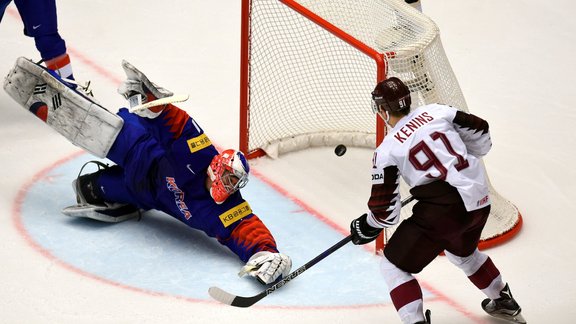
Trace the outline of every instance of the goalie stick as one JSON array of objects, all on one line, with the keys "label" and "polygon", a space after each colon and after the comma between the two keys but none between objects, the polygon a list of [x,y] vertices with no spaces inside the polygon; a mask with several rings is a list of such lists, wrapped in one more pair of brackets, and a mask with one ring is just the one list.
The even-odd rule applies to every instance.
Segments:
[{"label": "goalie stick", "polygon": [[[210,287],[208,292],[211,297],[224,304],[239,307],[250,307],[262,299],[275,291],[313,266],[317,263],[345,245],[352,240],[352,236],[349,235],[297,269],[275,284],[256,295],[248,297],[238,296],[227,292],[217,287]],[[401,202],[402,207],[414,200],[414,196],[410,196]]]},{"label": "goalie stick", "polygon": [[142,104],[130,108],[130,112],[134,112],[146,109],[157,106],[174,103],[181,102],[183,102],[189,99],[189,95],[175,95],[171,96],[158,99]]}]

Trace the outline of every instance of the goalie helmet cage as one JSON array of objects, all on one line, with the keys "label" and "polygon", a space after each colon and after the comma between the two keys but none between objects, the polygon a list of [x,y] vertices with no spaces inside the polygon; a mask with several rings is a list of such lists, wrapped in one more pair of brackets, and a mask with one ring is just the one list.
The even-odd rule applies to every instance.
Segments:
[{"label": "goalie helmet cage", "polygon": [[[400,0],[242,0],[240,124],[240,149],[249,159],[266,155],[274,158],[284,153],[316,146],[329,146],[344,144],[349,146],[374,148],[385,137],[384,123],[372,113],[370,94],[377,82],[393,75],[401,79],[410,87],[413,107],[436,102],[444,103],[468,111],[462,92],[442,47],[438,28],[432,20]],[[522,218],[517,208],[499,194],[491,187],[492,211],[481,238],[480,248],[497,245],[513,237],[521,229]],[[377,251],[381,250],[394,229],[387,229],[376,243]],[[411,215],[411,205],[402,209],[402,218]],[[407,186],[402,183],[401,190],[406,198]]]}]

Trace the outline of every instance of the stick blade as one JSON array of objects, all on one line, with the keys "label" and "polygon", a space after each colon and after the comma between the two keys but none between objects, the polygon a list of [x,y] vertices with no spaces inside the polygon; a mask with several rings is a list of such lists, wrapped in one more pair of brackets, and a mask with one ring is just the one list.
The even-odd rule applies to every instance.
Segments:
[{"label": "stick blade", "polygon": [[244,308],[249,307],[253,305],[263,298],[268,294],[269,294],[268,289],[254,296],[249,297],[245,297],[234,295],[223,290],[217,287],[210,287],[209,292],[210,296],[221,303],[237,307],[240,307]]},{"label": "stick blade", "polygon": [[232,305],[234,300],[236,296],[225,291],[217,287],[210,287],[208,291],[210,296],[214,299],[224,304],[231,305]]}]

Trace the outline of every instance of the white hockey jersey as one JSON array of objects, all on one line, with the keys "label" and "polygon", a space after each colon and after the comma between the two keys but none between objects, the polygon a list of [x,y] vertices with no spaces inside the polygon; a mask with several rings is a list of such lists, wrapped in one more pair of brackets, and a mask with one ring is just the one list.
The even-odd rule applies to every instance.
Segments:
[{"label": "white hockey jersey", "polygon": [[457,189],[468,211],[479,209],[490,204],[488,182],[480,158],[489,152],[492,145],[487,122],[478,117],[445,105],[431,104],[413,109],[410,114],[404,117],[389,131],[384,140],[375,151],[373,158],[372,191],[369,203],[368,224],[376,228],[388,227],[397,224],[400,218],[401,198],[399,192],[400,175],[410,187],[422,185],[439,180],[444,180]]}]

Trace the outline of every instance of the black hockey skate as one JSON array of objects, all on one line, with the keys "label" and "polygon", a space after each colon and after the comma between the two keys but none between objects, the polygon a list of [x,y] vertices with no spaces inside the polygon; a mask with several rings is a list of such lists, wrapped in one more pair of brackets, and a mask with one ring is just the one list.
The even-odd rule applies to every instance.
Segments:
[{"label": "black hockey skate", "polygon": [[[76,194],[77,204],[63,209],[62,213],[68,216],[77,217],[89,218],[105,222],[115,223],[124,221],[133,218],[142,216],[140,209],[133,205],[107,202],[96,193],[94,188],[96,180],[103,169],[111,168],[107,165],[97,161],[89,161],[81,169],[78,178],[73,181],[73,187]],[[81,175],[83,168],[90,163],[95,163],[98,167],[98,171],[90,174]]]},{"label": "black hockey skate", "polygon": [[521,314],[521,308],[518,304],[514,299],[509,288],[508,284],[500,291],[500,298],[492,300],[488,298],[483,300],[481,305],[484,310],[490,315],[494,317],[510,321],[516,323],[521,323],[525,324],[526,321]]},{"label": "black hockey skate", "polygon": [[421,321],[414,324],[430,324],[431,322],[431,312],[430,310],[426,310],[425,313],[425,319],[426,317],[425,321]]}]

